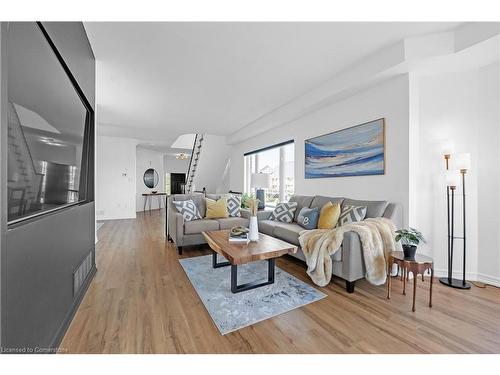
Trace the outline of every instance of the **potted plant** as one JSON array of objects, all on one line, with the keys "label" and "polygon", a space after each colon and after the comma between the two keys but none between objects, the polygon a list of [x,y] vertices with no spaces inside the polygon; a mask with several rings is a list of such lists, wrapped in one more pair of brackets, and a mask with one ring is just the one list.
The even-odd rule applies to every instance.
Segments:
[{"label": "potted plant", "polygon": [[395,240],[397,242],[401,241],[402,246],[404,254],[404,257],[410,259],[414,259],[417,247],[421,243],[427,243],[421,232],[416,229],[410,227],[409,229],[405,229],[397,230]]},{"label": "potted plant", "polygon": [[244,193],[241,198],[241,208],[247,209],[251,207],[249,205],[251,199],[254,198],[253,194]]}]

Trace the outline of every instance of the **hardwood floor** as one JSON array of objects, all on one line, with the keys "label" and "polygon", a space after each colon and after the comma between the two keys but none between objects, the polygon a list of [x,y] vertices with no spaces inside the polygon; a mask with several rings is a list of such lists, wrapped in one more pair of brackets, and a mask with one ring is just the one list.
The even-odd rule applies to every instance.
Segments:
[{"label": "hardwood floor", "polygon": [[[429,282],[419,283],[417,293],[417,312],[411,313],[411,294],[401,295],[401,281],[393,279],[392,299],[387,301],[385,286],[376,287],[363,280],[357,282],[354,294],[345,293],[343,280],[335,279],[326,288],[318,288],[329,296],[316,302],[226,335],[221,336],[181,267],[174,246],[164,239],[164,212],[153,211],[145,214],[139,213],[136,220],[107,221],[98,232],[99,240],[96,250],[97,273],[60,347],[68,353],[500,353],[500,290],[492,287],[482,289],[475,287],[468,291],[455,290],[434,282],[433,308],[427,307]],[[289,256],[277,260],[277,266],[311,284],[305,272],[305,265]],[[208,248],[187,248],[182,258],[208,254]]]}]

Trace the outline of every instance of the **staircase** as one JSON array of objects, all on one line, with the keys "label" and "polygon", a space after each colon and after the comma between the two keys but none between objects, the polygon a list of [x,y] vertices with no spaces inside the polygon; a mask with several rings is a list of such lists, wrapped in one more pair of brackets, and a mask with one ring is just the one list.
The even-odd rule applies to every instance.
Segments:
[{"label": "staircase", "polygon": [[37,172],[23,131],[16,111],[12,103],[9,103],[8,120],[8,221],[40,209],[41,202],[40,201],[43,175]]},{"label": "staircase", "polygon": [[189,194],[193,192],[193,184],[201,152],[203,142],[205,134],[196,134],[195,139],[193,146],[190,162],[187,175],[186,189],[186,193]]}]

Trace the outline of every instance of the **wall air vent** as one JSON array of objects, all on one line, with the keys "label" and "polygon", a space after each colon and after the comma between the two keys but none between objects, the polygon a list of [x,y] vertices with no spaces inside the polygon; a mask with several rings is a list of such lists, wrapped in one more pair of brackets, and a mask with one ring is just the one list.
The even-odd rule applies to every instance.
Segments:
[{"label": "wall air vent", "polygon": [[90,251],[89,253],[83,260],[73,273],[73,296],[76,296],[80,290],[80,289],[85,282],[87,278],[91,272],[94,263],[93,256],[93,251]]}]

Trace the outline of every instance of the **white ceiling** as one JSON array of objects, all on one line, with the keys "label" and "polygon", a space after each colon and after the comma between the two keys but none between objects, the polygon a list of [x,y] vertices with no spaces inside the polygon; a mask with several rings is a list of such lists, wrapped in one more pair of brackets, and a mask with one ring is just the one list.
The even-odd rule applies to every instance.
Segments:
[{"label": "white ceiling", "polygon": [[458,23],[338,23],[138,23],[86,22],[85,26],[97,61],[97,97],[99,134],[131,137],[146,141],[155,147],[170,146],[180,134],[202,132],[219,135],[230,135],[251,122],[312,89],[367,56],[406,37],[454,29]]}]

